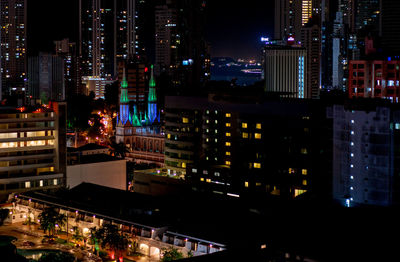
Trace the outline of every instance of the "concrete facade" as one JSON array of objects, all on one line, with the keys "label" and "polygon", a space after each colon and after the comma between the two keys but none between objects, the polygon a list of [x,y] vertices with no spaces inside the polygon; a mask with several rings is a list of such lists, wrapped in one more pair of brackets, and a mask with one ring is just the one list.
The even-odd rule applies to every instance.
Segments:
[{"label": "concrete facade", "polygon": [[126,160],[116,160],[114,161],[100,162],[96,163],[80,164],[75,165],[67,166],[67,187],[72,188],[84,182],[100,185],[122,190],[126,190],[127,185],[126,166]]}]

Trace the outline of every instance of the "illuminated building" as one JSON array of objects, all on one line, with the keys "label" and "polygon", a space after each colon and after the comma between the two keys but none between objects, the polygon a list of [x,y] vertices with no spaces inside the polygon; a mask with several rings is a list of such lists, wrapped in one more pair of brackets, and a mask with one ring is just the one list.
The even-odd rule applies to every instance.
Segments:
[{"label": "illuminated building", "polygon": [[300,41],[301,27],[304,26],[313,15],[315,13],[319,13],[319,0],[275,0],[274,37],[276,39],[283,40],[287,40],[290,36],[294,37],[296,42]]},{"label": "illuminated building", "polygon": [[0,194],[4,197],[9,193],[25,191],[34,189],[58,187],[64,185],[64,181],[66,166],[66,142],[65,138],[66,112],[66,103],[51,103],[53,109],[42,107],[32,109],[18,108],[0,108]]},{"label": "illuminated building", "polygon": [[55,54],[63,58],[64,62],[64,80],[65,84],[66,96],[74,94],[85,94],[85,90],[83,90],[81,83],[81,72],[79,66],[79,58],[77,52],[76,43],[68,41],[70,39],[65,39],[58,41],[54,41],[55,47]]},{"label": "illuminated building", "polygon": [[81,82],[82,80],[82,84],[85,88],[82,90],[84,95],[89,95],[92,91],[95,95],[95,99],[104,99],[105,89],[106,85],[108,84],[112,84],[114,81],[110,79],[106,78],[96,77],[87,76],[83,76]]},{"label": "illuminated building", "polygon": [[318,98],[319,96],[320,82],[321,62],[321,32],[320,27],[318,22],[313,17],[301,30],[301,41],[302,45],[307,51],[307,74],[306,89],[309,89],[308,93],[311,94],[311,98]]},{"label": "illuminated building", "polygon": [[352,207],[362,205],[377,205],[388,206],[399,202],[398,177],[399,168],[398,163],[399,157],[398,147],[400,131],[400,112],[397,105],[388,103],[365,103],[354,101],[346,105],[334,105],[332,110],[333,124],[333,198],[344,206]]},{"label": "illuminated building", "polygon": [[62,57],[41,52],[38,56],[30,57],[28,59],[28,95],[32,96],[32,99],[40,99],[41,103],[48,104],[48,100],[55,101],[61,101],[65,100],[65,89],[64,66],[64,60]]},{"label": "illuminated building", "polygon": [[140,110],[136,101],[130,99],[129,94],[129,83],[126,77],[125,70],[123,71],[123,75],[120,87],[120,107],[117,121],[116,134],[116,142],[125,144],[130,152],[126,154],[126,158],[139,163],[155,163],[159,166],[164,165],[164,134],[162,131],[160,119],[160,113],[157,107],[156,85],[153,72],[153,66],[151,66],[151,76],[149,82],[149,88],[147,106],[144,111]]},{"label": "illuminated building", "polygon": [[357,61],[350,61],[348,90],[349,90],[349,98],[356,97],[360,97],[385,98],[389,99],[393,102],[399,102],[400,90],[400,83],[399,85],[400,78],[399,73],[400,61],[396,60],[385,61],[381,60],[359,60]]},{"label": "illuminated building", "polygon": [[9,94],[13,91],[25,91],[26,71],[26,28],[27,24],[26,7],[26,0],[3,0],[0,5],[0,19],[1,23],[0,31],[1,49],[0,53],[1,57],[0,61],[1,63],[0,67],[1,71],[0,73],[1,77],[0,88],[0,100],[2,99],[2,95]]},{"label": "illuminated building", "polygon": [[[325,108],[316,100],[291,100],[269,101],[247,95],[231,95],[209,94],[208,98],[188,97],[166,97],[166,139],[165,158],[166,168],[176,172],[181,172],[186,167],[185,179],[199,191],[203,191],[235,197],[257,194],[274,196],[279,198],[290,199],[309,191],[318,194],[329,194],[329,162],[332,158],[329,154],[331,144],[330,140],[329,123],[326,119]],[[238,97],[247,102],[238,102]],[[217,96],[219,101],[213,101]]]},{"label": "illuminated building", "polygon": [[194,0],[190,1],[178,0],[166,0],[161,4],[156,6],[155,17],[155,59],[156,63],[155,65],[156,75],[163,74],[171,78],[172,87],[176,89],[196,88],[201,86],[209,77],[209,61],[208,46],[205,40],[204,33],[204,21],[205,17],[206,1],[202,0]]},{"label": "illuminated building", "polygon": [[79,34],[80,38],[79,52],[80,56],[83,76],[88,76],[106,78],[115,78],[117,74],[117,62],[134,59],[139,52],[139,40],[136,33],[139,27],[136,23],[138,19],[138,7],[144,5],[145,1],[126,0],[122,1],[92,0],[80,0],[79,6],[80,28]]},{"label": "illuminated building", "polygon": [[305,48],[290,46],[267,45],[264,49],[264,75],[266,82],[265,91],[277,93],[284,97],[303,98],[311,98],[312,96],[311,90],[307,89],[307,60],[307,52]]}]

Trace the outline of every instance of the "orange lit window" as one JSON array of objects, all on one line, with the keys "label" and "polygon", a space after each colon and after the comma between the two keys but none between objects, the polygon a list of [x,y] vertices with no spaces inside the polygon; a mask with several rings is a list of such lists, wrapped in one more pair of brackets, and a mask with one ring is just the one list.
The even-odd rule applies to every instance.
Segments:
[{"label": "orange lit window", "polygon": [[230,113],[226,113],[225,115],[227,118],[231,117],[231,114]]},{"label": "orange lit window", "polygon": [[231,127],[231,123],[226,123],[226,127]]},{"label": "orange lit window", "polygon": [[231,133],[227,132],[226,135],[228,137],[232,136],[231,135]]},{"label": "orange lit window", "polygon": [[261,134],[259,133],[255,133],[255,139],[261,139]]},{"label": "orange lit window", "polygon": [[226,166],[227,165],[231,165],[231,162],[229,161],[225,161]]},{"label": "orange lit window", "polygon": [[231,143],[230,142],[226,142],[225,145],[225,146],[229,146],[227,147],[231,146]]},{"label": "orange lit window", "polygon": [[248,133],[244,132],[242,134],[243,139],[244,138],[248,138]]},{"label": "orange lit window", "polygon": [[259,163],[254,163],[253,166],[255,168],[261,168],[261,164]]},{"label": "orange lit window", "polygon": [[256,125],[256,129],[261,129],[262,127],[261,123],[257,123]]},{"label": "orange lit window", "polygon": [[247,123],[242,123],[242,128],[247,128]]}]

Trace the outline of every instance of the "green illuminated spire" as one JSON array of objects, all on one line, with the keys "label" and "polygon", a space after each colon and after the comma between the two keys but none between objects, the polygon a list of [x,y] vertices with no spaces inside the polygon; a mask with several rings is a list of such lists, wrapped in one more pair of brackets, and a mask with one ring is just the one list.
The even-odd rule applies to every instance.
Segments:
[{"label": "green illuminated spire", "polygon": [[153,65],[151,65],[151,77],[149,81],[149,89],[148,102],[156,102],[157,100],[155,87],[156,85],[154,78],[153,69]]},{"label": "green illuminated spire", "polygon": [[128,84],[126,80],[125,72],[125,68],[123,68],[123,78],[121,84],[121,89],[120,104],[124,104],[129,103],[128,92],[128,88],[127,90]]}]

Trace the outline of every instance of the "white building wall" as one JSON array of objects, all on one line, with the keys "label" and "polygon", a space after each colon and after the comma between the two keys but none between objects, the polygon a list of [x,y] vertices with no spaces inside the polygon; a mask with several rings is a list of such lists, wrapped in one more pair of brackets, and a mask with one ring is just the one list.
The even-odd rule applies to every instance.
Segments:
[{"label": "white building wall", "polygon": [[334,106],[333,114],[334,112],[333,167],[333,197],[344,205],[351,206],[363,204],[374,205],[381,205],[385,206],[391,204],[391,182],[393,174],[393,133],[390,127],[390,112],[389,108],[378,108],[374,111],[345,110],[343,106]]},{"label": "white building wall", "polygon": [[93,163],[67,166],[67,187],[72,188],[84,182],[90,183],[122,190],[126,190],[127,185],[126,170],[126,160],[115,160],[117,161],[112,161]]}]

